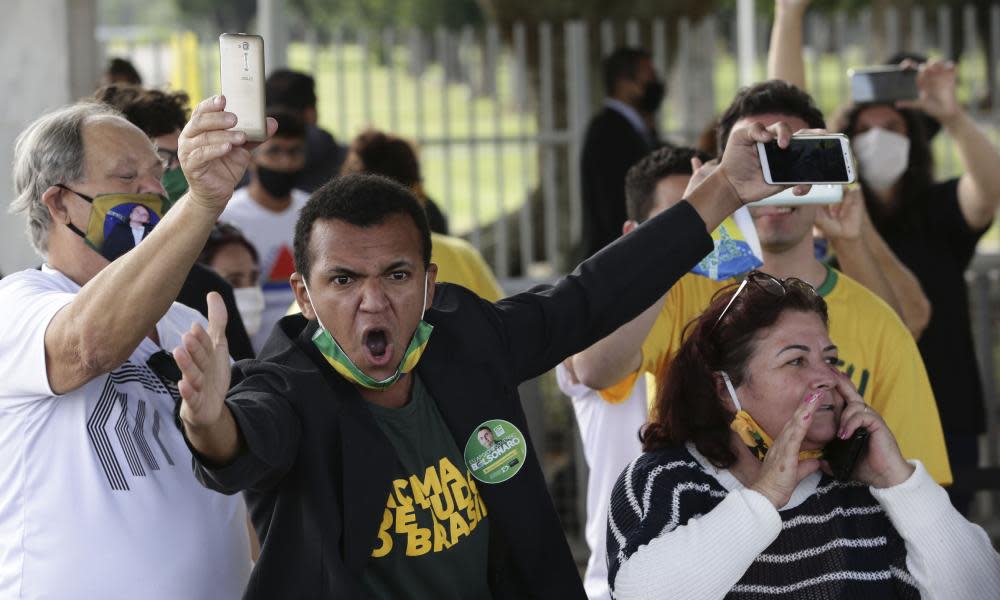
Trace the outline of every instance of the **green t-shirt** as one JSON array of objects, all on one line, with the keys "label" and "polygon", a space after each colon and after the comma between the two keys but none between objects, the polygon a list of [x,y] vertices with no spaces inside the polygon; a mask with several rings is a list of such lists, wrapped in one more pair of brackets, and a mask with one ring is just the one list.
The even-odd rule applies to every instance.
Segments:
[{"label": "green t-shirt", "polygon": [[488,541],[489,537],[486,507],[479,495],[475,480],[468,471],[463,458],[434,401],[418,377],[413,373],[414,378],[410,401],[400,409],[390,409],[368,403],[369,407],[380,428],[394,446],[398,459],[394,479],[370,560],[363,573],[364,588],[375,598],[388,599],[413,598],[443,600],[466,598],[491,598],[487,576]]}]

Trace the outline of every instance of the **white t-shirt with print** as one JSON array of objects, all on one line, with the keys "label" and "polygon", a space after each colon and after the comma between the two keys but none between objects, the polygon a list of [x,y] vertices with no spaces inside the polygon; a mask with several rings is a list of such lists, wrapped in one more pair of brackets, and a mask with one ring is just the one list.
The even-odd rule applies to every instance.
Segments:
[{"label": "white t-shirt with print", "polygon": [[259,331],[253,336],[252,341],[255,352],[259,353],[278,320],[284,316],[295,299],[288,280],[294,271],[293,241],[295,225],[301,210],[308,200],[308,193],[294,188],[291,192],[291,202],[288,208],[279,213],[267,209],[253,200],[246,186],[235,191],[219,220],[234,225],[239,228],[256,249],[260,260],[260,282],[265,298],[265,306]]},{"label": "white t-shirt with print", "polygon": [[[0,598],[228,599],[241,597],[251,569],[244,502],[240,496],[224,496],[201,487],[192,473],[192,456],[174,422],[175,399],[145,361],[161,348],[146,338],[123,365],[62,396],[53,395],[46,372],[44,334],[54,315],[72,300],[80,287],[60,273],[49,269],[18,272],[0,281]],[[163,348],[172,350],[194,321],[206,323],[199,313],[175,303],[156,326]]]},{"label": "white t-shirt with print", "polygon": [[561,391],[571,398],[581,437],[582,445],[589,472],[587,485],[585,538],[591,552],[584,578],[584,588],[589,600],[611,600],[608,582],[606,542],[609,502],[616,481],[627,465],[643,451],[637,433],[647,419],[647,378],[637,377],[627,398],[619,403],[609,403],[600,396],[598,392],[572,379],[566,368],[561,364],[556,369],[557,381]]}]

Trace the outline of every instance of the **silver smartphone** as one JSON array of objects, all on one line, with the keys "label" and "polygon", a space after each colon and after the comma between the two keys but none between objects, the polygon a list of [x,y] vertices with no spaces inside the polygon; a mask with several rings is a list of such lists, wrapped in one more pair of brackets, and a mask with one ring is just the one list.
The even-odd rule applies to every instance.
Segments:
[{"label": "silver smartphone", "polygon": [[844,193],[844,186],[837,184],[818,184],[812,186],[808,193],[797,197],[790,188],[759,201],[753,203],[752,206],[791,206],[836,204],[842,202]]},{"label": "silver smartphone", "polygon": [[847,71],[850,79],[851,98],[854,103],[891,103],[901,100],[912,100],[919,98],[919,90],[917,84],[917,70],[912,68],[904,68],[894,65],[888,65],[851,69]]},{"label": "silver smartphone", "polygon": [[258,142],[266,140],[265,85],[264,52],[263,39],[257,35],[223,33],[219,38],[222,94],[226,97],[226,111],[237,115],[237,123],[231,130],[245,132],[247,140]]},{"label": "silver smartphone", "polygon": [[788,185],[807,184],[847,184],[855,182],[856,176],[853,156],[847,136],[840,134],[803,134],[793,136],[788,147],[783,149],[774,141],[764,143],[758,142],[757,147],[764,178],[767,183]]}]

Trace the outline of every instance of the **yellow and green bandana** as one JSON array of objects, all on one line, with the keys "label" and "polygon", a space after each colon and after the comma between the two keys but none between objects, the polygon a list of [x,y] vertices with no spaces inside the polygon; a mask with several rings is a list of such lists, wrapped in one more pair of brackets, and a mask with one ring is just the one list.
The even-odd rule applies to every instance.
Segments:
[{"label": "yellow and green bandana", "polygon": [[[393,375],[381,380],[374,379],[358,368],[324,325],[316,310],[316,305],[312,302],[308,287],[303,280],[306,292],[316,312],[319,327],[311,340],[331,367],[346,379],[368,389],[383,391],[394,384],[401,377],[415,368],[427,346],[434,327],[421,318],[397,369]],[[425,275],[424,302],[422,310],[422,318],[426,308],[427,277]]]}]

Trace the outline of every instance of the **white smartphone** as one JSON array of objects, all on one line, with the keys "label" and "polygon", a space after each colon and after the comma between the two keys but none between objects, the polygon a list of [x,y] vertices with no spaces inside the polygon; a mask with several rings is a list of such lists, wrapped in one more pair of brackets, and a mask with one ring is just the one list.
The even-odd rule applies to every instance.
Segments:
[{"label": "white smartphone", "polygon": [[856,178],[856,172],[848,138],[842,134],[805,134],[793,136],[788,147],[783,149],[778,147],[777,140],[765,143],[758,142],[757,147],[765,182],[771,184],[795,185],[800,184],[844,184],[853,183]]},{"label": "white smartphone", "polygon": [[266,140],[265,85],[264,54],[263,39],[257,35],[225,33],[219,36],[222,93],[226,98],[226,111],[237,115],[237,123],[231,130],[245,132],[247,140],[258,142]]},{"label": "white smartphone", "polygon": [[917,84],[917,70],[912,68],[904,68],[894,65],[888,65],[853,69],[847,70],[850,80],[851,98],[854,103],[891,103],[901,100],[910,100],[919,98],[919,90]]},{"label": "white smartphone", "polygon": [[791,188],[785,190],[759,201],[753,203],[752,206],[791,206],[836,204],[843,201],[844,186],[837,184],[818,184],[812,186],[809,192],[801,196],[796,196]]}]

